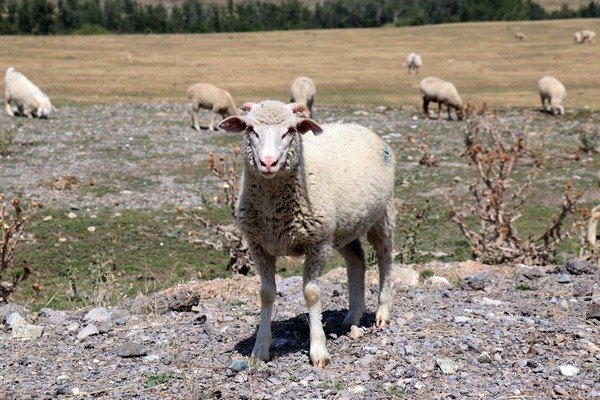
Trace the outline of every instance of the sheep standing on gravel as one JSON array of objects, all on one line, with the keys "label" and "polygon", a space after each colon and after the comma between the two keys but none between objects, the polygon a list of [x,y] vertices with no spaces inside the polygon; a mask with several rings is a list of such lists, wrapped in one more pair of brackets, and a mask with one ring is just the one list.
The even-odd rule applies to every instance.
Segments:
[{"label": "sheep standing on gravel", "polygon": [[526,41],[526,35],[524,33],[520,32],[516,32],[515,35],[515,37],[519,42]]},{"label": "sheep standing on gravel", "polygon": [[412,74],[415,74],[419,72],[419,69],[422,64],[422,60],[420,55],[416,53],[412,52],[408,55],[406,62],[408,67],[408,72]]},{"label": "sheep standing on gravel", "polygon": [[437,102],[439,106],[438,115],[438,120],[441,119],[442,106],[445,104],[448,110],[448,119],[451,120],[451,108],[454,108],[458,119],[462,119],[463,110],[462,109],[463,103],[455,87],[452,83],[448,82],[436,77],[427,77],[420,81],[420,90],[423,101],[423,109],[425,119],[429,119],[428,106],[430,102]]},{"label": "sheep standing on gravel", "polygon": [[[9,116],[14,117],[15,111],[30,118],[35,116],[39,118],[47,118],[56,110],[52,105],[47,95],[45,94],[23,74],[17,71],[13,67],[9,67],[6,71],[5,78],[5,98],[6,110]],[[15,104],[15,110],[11,106],[11,102]]]},{"label": "sheep standing on gravel", "polygon": [[588,30],[583,30],[580,32],[581,36],[582,43],[584,43],[588,42],[593,43],[596,35],[594,31]]},{"label": "sheep standing on gravel", "polygon": [[230,93],[211,84],[197,83],[188,88],[188,97],[191,101],[192,105],[192,127],[200,132],[200,128],[197,114],[200,108],[212,110],[213,114],[209,127],[210,132],[214,132],[214,125],[217,115],[220,114],[222,118],[226,118],[230,116],[239,115],[238,111]]},{"label": "sheep standing on gravel", "polygon": [[[564,115],[564,108],[562,104],[567,96],[566,87],[557,79],[550,76],[545,76],[538,81],[538,87],[542,103],[542,109],[546,111],[550,111],[555,115],[559,114]],[[545,100],[548,100],[548,106],[545,105]]]},{"label": "sheep standing on gravel", "polygon": [[315,86],[313,82],[310,78],[306,77],[298,77],[292,84],[290,88],[290,94],[291,102],[300,104],[304,106],[308,109],[311,114],[313,113],[313,105],[314,99],[316,95],[316,90]]},{"label": "sheep standing on gravel", "polygon": [[376,314],[376,326],[383,326],[389,322],[392,299],[391,275],[394,226],[395,222],[394,187],[395,160],[391,148],[369,129],[355,124],[332,124],[320,126],[311,119],[295,116],[295,112],[304,113],[307,109],[298,103],[286,104],[268,100],[260,103],[246,103],[240,108],[249,113],[245,116],[230,117],[219,123],[219,129],[233,133],[244,132],[243,150],[245,165],[242,185],[236,208],[236,223],[248,241],[251,256],[261,277],[261,315],[257,337],[252,354],[262,360],[269,361],[269,349],[272,343],[271,319],[276,293],[275,273],[277,257],[286,255],[305,256],[303,275],[303,292],[308,308],[310,331],[310,359],[315,366],[324,367],[330,360],[322,324],[319,278],[327,264],[332,248],[338,250],[346,261],[349,287],[349,310],[343,323],[350,325],[359,325],[365,306],[365,255],[359,238],[366,234],[378,257],[380,282],[379,303]]}]

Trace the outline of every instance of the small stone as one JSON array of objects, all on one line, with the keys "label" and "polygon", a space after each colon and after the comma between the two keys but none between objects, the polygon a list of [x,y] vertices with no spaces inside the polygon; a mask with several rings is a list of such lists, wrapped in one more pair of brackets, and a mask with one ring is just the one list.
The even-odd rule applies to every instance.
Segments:
[{"label": "small stone", "polygon": [[90,336],[99,334],[99,332],[97,328],[94,324],[89,324],[78,333],[77,338],[80,342],[81,341],[87,337]]},{"label": "small stone", "polygon": [[462,316],[455,316],[454,318],[454,322],[457,323],[467,323],[471,321],[471,318]]},{"label": "small stone", "polygon": [[364,346],[363,349],[364,352],[372,354],[376,354],[378,350],[378,348],[374,346]]},{"label": "small stone", "polygon": [[96,231],[96,227],[94,226],[90,226],[86,229],[90,232],[93,233]]},{"label": "small stone", "polygon": [[123,326],[126,325],[127,321],[127,319],[125,318],[119,318],[114,320],[114,323],[119,326]]},{"label": "small stone", "polygon": [[452,285],[446,278],[438,276],[432,276],[424,282],[425,285],[438,287],[443,288],[450,288],[453,286]]},{"label": "small stone", "polygon": [[569,260],[565,267],[566,271],[573,275],[594,274],[598,272],[598,265],[590,262],[586,260]]},{"label": "small stone", "polygon": [[600,347],[596,346],[593,342],[588,342],[587,347],[587,351],[593,355],[595,355],[599,353],[600,351]]},{"label": "small stone", "polygon": [[449,359],[436,359],[437,364],[440,369],[444,374],[449,375],[456,373],[458,370],[458,366],[453,360]]},{"label": "small stone", "polygon": [[574,284],[573,289],[573,296],[576,297],[582,297],[591,296],[593,293],[593,289],[594,291],[593,285],[585,282],[580,283]]},{"label": "small stone", "polygon": [[67,216],[69,217],[67,218],[73,219],[77,218],[77,214],[73,212],[69,212]]},{"label": "small stone", "polygon": [[6,319],[6,325],[7,325],[13,330],[14,330],[19,326],[26,325],[26,321],[25,320],[20,314],[15,312],[15,313],[10,314]]},{"label": "small stone", "polygon": [[558,367],[561,374],[561,375],[566,376],[576,376],[580,371],[580,369],[574,366],[570,365],[566,365],[564,366],[560,366]]},{"label": "small stone", "polygon": [[571,278],[569,274],[563,274],[559,277],[558,282],[559,283],[566,284],[571,282]]},{"label": "small stone", "polygon": [[44,223],[45,222],[50,221],[54,218],[50,215],[49,215],[43,218]]},{"label": "small stone", "polygon": [[569,396],[569,393],[564,389],[557,385],[555,385],[554,388],[554,392],[559,395],[562,396]]},{"label": "small stone", "polygon": [[375,357],[373,355],[369,354],[366,354],[360,361],[361,365],[365,367],[370,365],[371,364],[375,361]]},{"label": "small stone", "polygon": [[596,319],[600,320],[600,304],[591,304],[588,309],[586,315],[586,319]]},{"label": "small stone", "polygon": [[78,388],[73,388],[71,391],[74,396],[78,396],[80,393],[80,389]]},{"label": "small stone", "polygon": [[118,356],[125,358],[139,357],[146,356],[148,351],[145,346],[134,342],[127,342],[120,346],[116,351]]},{"label": "small stone", "polygon": [[355,340],[359,338],[364,336],[364,330],[360,328],[355,325],[352,325],[350,329],[350,337]]},{"label": "small stone", "polygon": [[20,325],[13,330],[12,338],[40,338],[43,333],[44,327],[36,325],[27,324],[25,325]]},{"label": "small stone", "polygon": [[235,360],[237,361],[233,361],[229,368],[233,371],[238,372],[243,371],[249,368],[247,361],[243,360]]},{"label": "small stone", "polygon": [[490,299],[486,297],[483,297],[481,303],[485,305],[497,306],[501,306],[502,305],[502,301],[498,300]]},{"label": "small stone", "polygon": [[149,355],[142,358],[142,360],[146,362],[152,362],[157,361],[161,358],[157,355]]},{"label": "small stone", "polygon": [[477,357],[477,361],[479,361],[479,363],[490,363],[492,362],[492,358],[490,356],[487,352],[483,352]]},{"label": "small stone", "polygon": [[106,322],[111,321],[111,316],[107,309],[103,307],[99,307],[91,310],[84,316],[83,321],[90,322]]},{"label": "small stone", "polygon": [[532,280],[540,278],[544,276],[544,271],[540,268],[525,268],[527,269],[523,270],[522,275],[526,278],[530,280]]},{"label": "small stone", "polygon": [[366,388],[360,385],[355,385],[357,386],[352,386],[348,387],[347,391],[354,394],[361,394],[365,392],[366,392]]}]

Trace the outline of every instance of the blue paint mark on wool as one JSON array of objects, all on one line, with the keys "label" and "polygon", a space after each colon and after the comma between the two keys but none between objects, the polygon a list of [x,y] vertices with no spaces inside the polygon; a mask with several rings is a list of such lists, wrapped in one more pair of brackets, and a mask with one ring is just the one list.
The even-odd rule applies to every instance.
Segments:
[{"label": "blue paint mark on wool", "polygon": [[390,162],[391,156],[389,148],[387,144],[385,143],[384,142],[383,149],[383,155],[384,153],[383,161],[386,167],[388,167],[390,166]]},{"label": "blue paint mark on wool", "polygon": [[[372,138],[370,134],[366,131],[364,127],[360,125],[352,123],[351,125],[354,130],[358,131],[363,138],[367,141],[369,145],[373,150],[377,151],[372,142]],[[389,167],[391,162],[391,155],[390,150],[388,145],[384,141],[383,148],[383,161],[386,167]]]}]

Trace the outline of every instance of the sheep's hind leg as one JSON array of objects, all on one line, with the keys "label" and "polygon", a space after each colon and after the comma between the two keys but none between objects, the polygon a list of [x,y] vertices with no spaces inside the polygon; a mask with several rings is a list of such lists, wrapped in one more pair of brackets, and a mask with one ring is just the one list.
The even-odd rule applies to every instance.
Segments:
[{"label": "sheep's hind leg", "polygon": [[390,320],[390,312],[392,304],[392,290],[391,273],[393,261],[393,243],[395,216],[394,200],[391,198],[387,205],[386,214],[371,228],[367,234],[367,238],[375,250],[378,261],[380,284],[380,290],[376,315],[376,326],[379,327],[386,325]]},{"label": "sheep's hind leg", "polygon": [[201,130],[200,126],[199,125],[198,116],[197,114],[199,110],[199,107],[194,103],[192,103],[192,110],[191,114],[192,120],[192,128],[200,132]]},{"label": "sheep's hind leg", "polygon": [[359,326],[361,319],[365,309],[365,279],[366,265],[364,252],[360,240],[357,239],[338,250],[345,260],[347,267],[347,271],[349,290],[349,310],[343,322],[345,325],[355,325]]},{"label": "sheep's hind leg", "polygon": [[429,119],[428,109],[429,101],[425,99],[424,99],[423,103],[423,107],[424,117],[425,119]]},{"label": "sheep's hind leg", "polygon": [[261,309],[260,322],[256,337],[256,341],[251,355],[263,361],[269,361],[270,357],[269,350],[272,343],[271,322],[273,306],[276,294],[275,271],[276,257],[266,254],[252,251],[251,256],[257,267],[261,280],[261,289],[260,293],[261,299]]},{"label": "sheep's hind leg", "polygon": [[303,273],[303,292],[307,304],[308,310],[310,329],[310,359],[314,366],[319,367],[324,367],[329,363],[330,357],[326,347],[326,339],[322,323],[322,313],[320,301],[320,290],[319,279],[329,257],[332,247],[328,244],[321,244],[306,254],[305,263]]}]

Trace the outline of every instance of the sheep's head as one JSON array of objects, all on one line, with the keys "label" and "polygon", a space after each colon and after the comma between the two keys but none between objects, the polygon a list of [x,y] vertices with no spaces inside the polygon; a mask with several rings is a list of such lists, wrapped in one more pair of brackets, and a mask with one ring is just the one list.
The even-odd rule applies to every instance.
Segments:
[{"label": "sheep's head", "polygon": [[47,118],[51,116],[52,114],[56,112],[56,108],[49,102],[51,101],[45,101],[37,108],[36,113],[39,119],[40,118]]},{"label": "sheep's head", "polygon": [[323,132],[322,128],[312,120],[296,116],[295,112],[307,115],[311,113],[302,105],[296,103],[286,104],[282,102],[266,100],[260,103],[245,103],[240,109],[249,113],[245,116],[232,116],[220,122],[217,127],[223,131],[233,133],[244,132],[250,149],[246,154],[247,160],[251,166],[255,166],[260,174],[267,179],[275,177],[278,171],[285,165],[290,148],[298,139],[298,135],[312,131],[315,136]]}]

